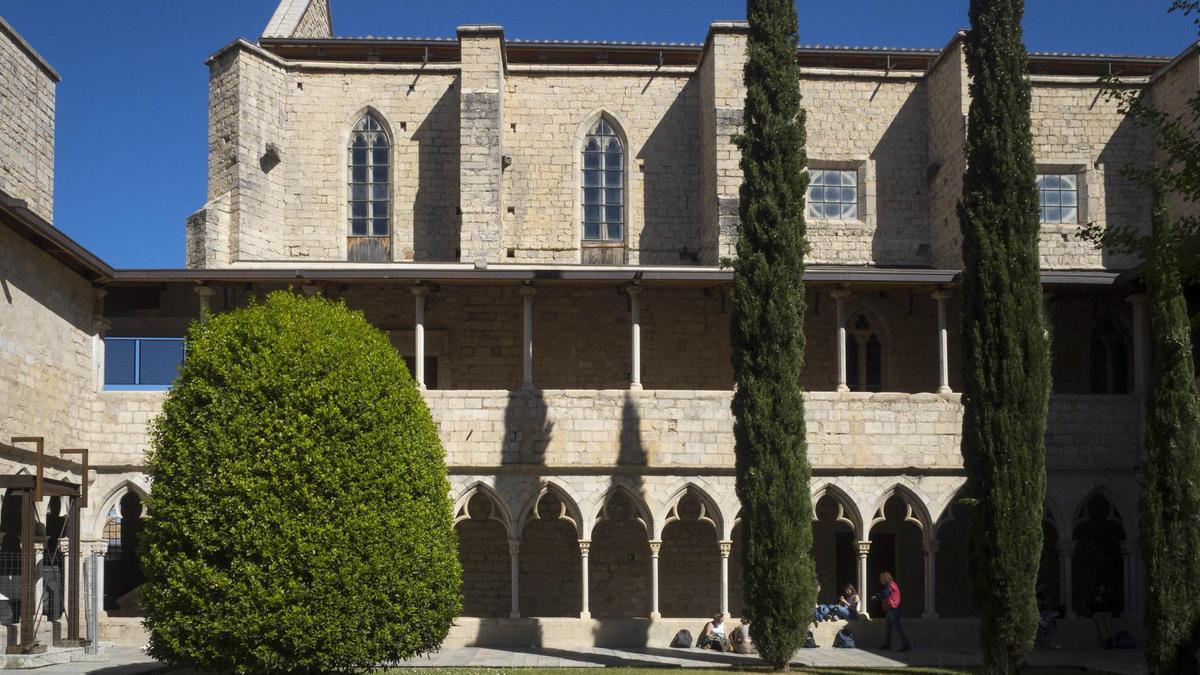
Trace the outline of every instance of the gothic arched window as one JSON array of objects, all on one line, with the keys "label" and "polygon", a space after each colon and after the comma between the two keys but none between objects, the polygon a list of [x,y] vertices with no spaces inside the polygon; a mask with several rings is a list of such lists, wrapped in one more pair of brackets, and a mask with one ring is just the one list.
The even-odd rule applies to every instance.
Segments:
[{"label": "gothic arched window", "polygon": [[366,113],[355,125],[351,134],[348,150],[349,184],[348,215],[350,236],[387,236],[390,232],[390,140],[383,126],[373,113]]},{"label": "gothic arched window", "polygon": [[847,329],[846,351],[847,385],[851,391],[864,391],[877,392],[882,391],[882,343],[877,331],[864,314],[858,314]]},{"label": "gothic arched window", "polygon": [[1124,394],[1130,391],[1130,350],[1127,338],[1111,320],[1104,319],[1097,324],[1091,335],[1089,352],[1090,360],[1090,394]]},{"label": "gothic arched window", "polygon": [[593,126],[584,140],[582,155],[582,240],[590,242],[624,242],[625,208],[624,180],[625,152],[621,139],[608,119],[602,116]]}]

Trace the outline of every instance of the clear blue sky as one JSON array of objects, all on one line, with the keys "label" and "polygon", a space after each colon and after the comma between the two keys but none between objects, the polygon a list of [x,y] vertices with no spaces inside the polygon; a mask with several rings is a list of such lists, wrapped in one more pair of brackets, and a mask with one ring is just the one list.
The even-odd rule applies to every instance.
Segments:
[{"label": "clear blue sky", "polygon": [[[117,267],[177,267],[183,264],[185,217],[202,206],[206,195],[207,74],[203,59],[238,36],[256,39],[273,11],[276,0],[0,0],[0,12],[64,77],[58,89],[55,225]],[[509,37],[535,39],[702,41],[711,19],[744,17],[744,2],[737,0],[440,0],[333,0],[334,30],[340,35],[454,36],[454,26],[465,23],[500,23]],[[1030,50],[1175,55],[1197,36],[1191,18],[1165,13],[1171,0],[1028,0],[1025,26],[1027,44]],[[798,0],[801,41],[807,44],[941,48],[957,28],[965,27],[967,0]]]}]

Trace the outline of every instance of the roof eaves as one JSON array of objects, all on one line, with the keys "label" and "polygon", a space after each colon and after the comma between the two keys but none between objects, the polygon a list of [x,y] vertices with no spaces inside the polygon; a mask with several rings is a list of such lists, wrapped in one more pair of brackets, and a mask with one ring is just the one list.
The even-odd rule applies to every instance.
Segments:
[{"label": "roof eaves", "polygon": [[73,262],[72,267],[86,277],[90,272],[92,281],[101,281],[114,278],[117,273],[112,267],[28,208],[27,201],[11,196],[0,189],[0,214],[8,216],[4,221],[15,229],[21,230],[23,235],[47,252],[55,251],[60,252]]}]

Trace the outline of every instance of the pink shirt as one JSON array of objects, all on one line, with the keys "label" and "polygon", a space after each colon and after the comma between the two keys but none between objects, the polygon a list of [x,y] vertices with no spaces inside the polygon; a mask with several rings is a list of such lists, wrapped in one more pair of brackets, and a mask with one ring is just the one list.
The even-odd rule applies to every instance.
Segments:
[{"label": "pink shirt", "polygon": [[901,596],[900,589],[894,580],[885,586],[885,596],[883,600],[884,605],[890,609],[895,609],[900,607],[901,601]]}]

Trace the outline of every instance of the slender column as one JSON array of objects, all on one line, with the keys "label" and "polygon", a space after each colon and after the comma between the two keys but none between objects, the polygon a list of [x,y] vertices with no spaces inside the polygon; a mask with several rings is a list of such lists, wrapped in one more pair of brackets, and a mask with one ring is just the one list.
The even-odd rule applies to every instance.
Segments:
[{"label": "slender column", "polygon": [[939,379],[938,393],[952,393],[949,384],[948,347],[948,333],[946,321],[946,313],[945,302],[950,296],[950,291],[940,290],[933,293],[932,297],[937,305],[938,333]]},{"label": "slender column", "polygon": [[626,289],[630,297],[632,363],[630,389],[637,390],[642,389],[641,376],[640,329],[640,301],[641,289],[637,286],[630,286]]},{"label": "slender column", "polygon": [[1120,544],[1120,552],[1122,560],[1123,584],[1123,603],[1122,607],[1124,612],[1132,612],[1134,605],[1133,580],[1132,550],[1128,542],[1122,541]]},{"label": "slender column", "polygon": [[921,618],[934,619],[938,618],[935,606],[935,594],[936,572],[935,563],[938,546],[936,542],[924,542],[924,590],[925,608]]},{"label": "slender column", "polygon": [[1057,550],[1060,564],[1060,574],[1061,600],[1064,610],[1064,618],[1071,619],[1075,618],[1075,612],[1073,604],[1072,577],[1072,559],[1075,542],[1065,541],[1060,543]]},{"label": "slender column", "polygon": [[1133,369],[1134,373],[1132,393],[1141,393],[1145,392],[1147,375],[1145,347],[1145,294],[1137,294],[1126,299],[1132,305],[1133,351]]},{"label": "slender column", "polygon": [[662,543],[661,540],[650,540],[651,562],[651,588],[652,602],[650,618],[655,619],[661,618],[659,603],[659,556]]},{"label": "slender column", "polygon": [[214,294],[214,288],[207,286],[197,286],[194,289],[199,301],[199,319],[200,323],[204,323],[208,318],[211,313],[211,300]]},{"label": "slender column", "polygon": [[530,286],[523,286],[519,291],[522,297],[523,303],[523,379],[522,388],[527,389],[533,389],[533,299],[536,289]]},{"label": "slender column", "polygon": [[719,541],[719,545],[721,560],[720,585],[720,611],[729,617],[729,560],[731,552],[732,541]]},{"label": "slender column", "polygon": [[29,615],[33,617],[33,623],[31,628],[36,628],[41,622],[43,612],[47,609],[45,601],[45,582],[46,554],[44,541],[36,541],[33,547],[33,568],[34,572],[33,597],[33,603]]},{"label": "slender column", "polygon": [[[62,537],[58,543],[58,551],[60,562],[60,572],[62,580],[61,590],[64,612],[64,621],[66,625],[67,639],[78,639],[77,600],[73,594],[77,592],[77,588],[72,582],[71,568],[73,564],[71,546],[71,537]],[[75,519],[75,513],[70,516]]]},{"label": "slender column", "polygon": [[520,618],[519,597],[519,556],[520,540],[509,540],[508,545],[509,546],[511,574],[511,601],[510,618]]},{"label": "slender column", "polygon": [[582,608],[580,614],[580,619],[590,619],[591,615],[589,609],[589,562],[590,540],[579,540],[579,544],[581,559],[582,601]]},{"label": "slender column", "polygon": [[411,289],[415,299],[415,324],[414,335],[415,339],[414,356],[414,377],[420,389],[426,389],[425,374],[425,301],[429,292],[427,287],[416,286]]},{"label": "slender column", "polygon": [[868,540],[857,541],[858,567],[858,587],[860,602],[859,613],[869,616],[868,605],[866,600],[870,595],[868,589],[867,568],[868,556],[870,549],[872,543]]},{"label": "slender column", "polygon": [[844,301],[849,297],[849,292],[844,289],[837,289],[831,294],[835,301],[836,311],[837,335],[837,391],[841,392],[850,391],[847,382],[847,366],[846,362],[847,354],[846,341],[847,337]]}]

